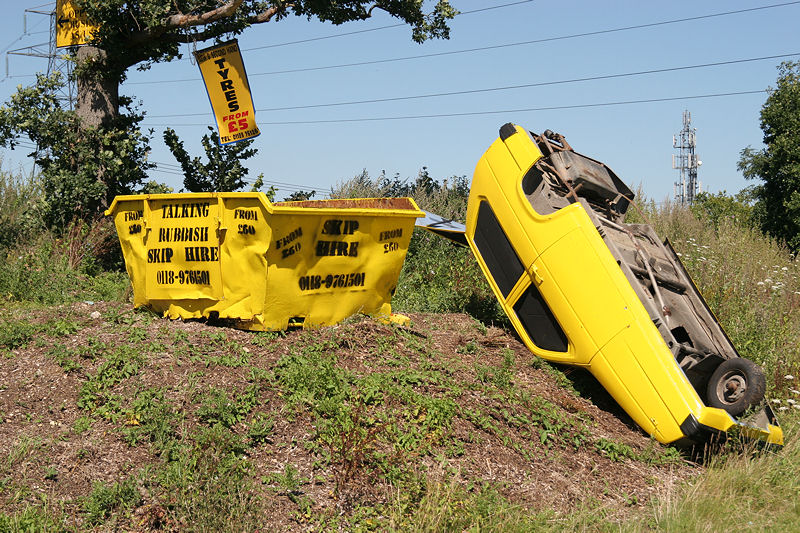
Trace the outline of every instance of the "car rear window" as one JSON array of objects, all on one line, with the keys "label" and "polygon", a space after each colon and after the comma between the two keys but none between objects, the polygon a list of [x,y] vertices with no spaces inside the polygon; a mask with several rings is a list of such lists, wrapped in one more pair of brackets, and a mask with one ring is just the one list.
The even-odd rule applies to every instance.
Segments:
[{"label": "car rear window", "polygon": [[527,290],[517,301],[514,305],[514,310],[523,327],[535,345],[542,349],[559,352],[566,352],[568,344],[566,336],[558,323],[549,307],[544,300],[536,285],[532,283]]}]

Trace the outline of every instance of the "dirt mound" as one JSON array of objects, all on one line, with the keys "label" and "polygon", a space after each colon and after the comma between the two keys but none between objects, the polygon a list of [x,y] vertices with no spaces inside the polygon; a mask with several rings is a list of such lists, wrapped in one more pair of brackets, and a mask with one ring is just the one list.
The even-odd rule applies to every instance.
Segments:
[{"label": "dirt mound", "polygon": [[[253,529],[269,525],[269,529],[385,527],[414,523],[421,502],[432,497],[432,487],[446,485],[464,496],[491,489],[503,500],[534,512],[555,511],[555,517],[581,507],[601,507],[606,515],[635,511],[666,486],[691,475],[693,471],[676,453],[643,435],[585,374],[576,379],[535,358],[507,331],[486,327],[464,315],[412,315],[411,327],[401,328],[362,318],[319,330],[282,333],[252,333],[196,322],[167,321],[119,304],[83,303],[61,308],[25,311],[28,336],[0,357],[0,488],[0,508],[13,517],[34,509],[36,520],[78,528],[125,529],[216,529]],[[593,402],[575,392],[576,387],[592,391]]]}]

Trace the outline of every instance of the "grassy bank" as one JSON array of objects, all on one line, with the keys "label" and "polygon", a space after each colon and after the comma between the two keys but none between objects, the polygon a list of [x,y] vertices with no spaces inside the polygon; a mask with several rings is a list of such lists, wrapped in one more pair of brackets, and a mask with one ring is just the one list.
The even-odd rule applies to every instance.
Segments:
[{"label": "grassy bank", "polygon": [[[317,331],[254,334],[195,322],[171,322],[130,308],[128,286],[108,223],[78,224],[57,233],[31,225],[35,183],[6,181],[0,215],[11,222],[0,246],[0,295],[0,531],[233,531],[270,529],[288,531],[715,531],[734,527],[744,531],[791,530],[800,519],[796,473],[800,466],[800,281],[797,261],[787,251],[748,226],[746,220],[646,202],[630,220],[647,221],[670,240],[741,354],[761,364],[766,371],[770,398],[786,430],[786,447],[773,453],[732,446],[697,457],[648,440],[614,405],[581,397],[572,382],[576,376],[533,358],[504,326],[506,322],[469,252],[423,232],[414,236],[392,306],[413,315],[411,328],[395,328],[358,317]],[[456,218],[464,215],[464,184],[432,185],[423,175],[410,190],[423,208]],[[341,190],[364,197],[391,193],[404,184],[363,178]]]}]

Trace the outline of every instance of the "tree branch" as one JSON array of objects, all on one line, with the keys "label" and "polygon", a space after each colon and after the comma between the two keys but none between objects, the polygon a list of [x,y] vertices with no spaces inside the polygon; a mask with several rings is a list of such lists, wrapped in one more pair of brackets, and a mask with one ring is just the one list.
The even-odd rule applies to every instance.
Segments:
[{"label": "tree branch", "polygon": [[[230,0],[218,8],[199,14],[188,14],[178,13],[167,17],[161,25],[146,29],[131,35],[131,43],[142,44],[160,38],[164,38],[164,34],[176,29],[207,25],[232,16],[241,6],[244,0]],[[289,3],[285,3],[270,7],[262,12],[247,18],[247,22],[251,24],[258,24],[268,22],[275,16],[283,12],[295,4]],[[178,35],[174,34],[169,36],[169,40],[174,42],[189,43],[196,41],[202,41],[217,36],[219,32],[209,31],[205,31],[192,34]]]},{"label": "tree branch", "polygon": [[244,0],[230,0],[218,8],[198,15],[182,14],[177,14],[167,17],[163,26],[166,31],[176,28],[182,28],[192,26],[209,24],[218,20],[232,16],[240,6]]},{"label": "tree branch", "polygon": [[269,21],[277,14],[284,11],[289,8],[295,5],[291,3],[285,3],[270,8],[255,16],[250,18],[248,21],[254,24],[264,23]]}]

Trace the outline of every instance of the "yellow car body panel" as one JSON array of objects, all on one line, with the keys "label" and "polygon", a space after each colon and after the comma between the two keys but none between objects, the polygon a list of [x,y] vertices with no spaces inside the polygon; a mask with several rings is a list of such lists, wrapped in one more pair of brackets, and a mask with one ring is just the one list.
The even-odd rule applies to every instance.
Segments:
[{"label": "yellow car body panel", "polygon": [[[662,443],[674,442],[708,429],[725,432],[736,424],[761,440],[776,444],[783,441],[781,429],[776,425],[760,428],[743,425],[723,410],[706,406],[682,370],[653,321],[581,203],[573,203],[548,214],[537,214],[520,186],[524,175],[543,156],[535,141],[525,129],[515,125],[515,132],[508,131],[493,143],[477,164],[471,188],[467,214],[466,238],[498,300],[528,349],[536,355],[550,361],[586,367],[639,426]],[[523,307],[540,309],[524,299],[545,301],[564,338],[559,340],[557,333],[541,334],[551,346],[538,346],[518,316]],[[547,310],[538,310],[541,320],[547,320]],[[514,253],[504,250],[504,238]],[[514,254],[519,261],[519,268],[514,265]]]}]

